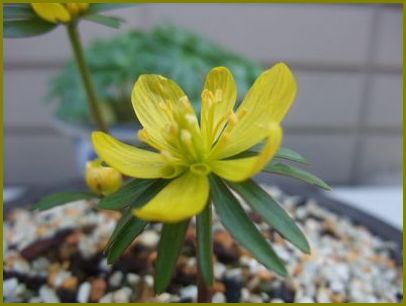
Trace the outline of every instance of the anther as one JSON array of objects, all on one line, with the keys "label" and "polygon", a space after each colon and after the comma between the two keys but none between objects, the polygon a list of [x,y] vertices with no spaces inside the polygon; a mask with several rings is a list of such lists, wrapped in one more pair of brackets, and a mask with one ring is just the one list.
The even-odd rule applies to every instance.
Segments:
[{"label": "anther", "polygon": [[228,122],[231,127],[233,127],[237,124],[238,120],[238,119],[237,115],[233,112],[231,112],[228,118]]},{"label": "anther", "polygon": [[221,89],[216,89],[215,94],[215,101],[217,102],[221,102],[223,99],[223,90]]},{"label": "anther", "polygon": [[139,140],[144,142],[148,141],[150,137],[148,133],[145,129],[142,129],[138,131],[137,136]]},{"label": "anther", "polygon": [[241,119],[248,113],[248,110],[244,107],[241,108],[241,106],[238,111],[238,118]]},{"label": "anther", "polygon": [[188,145],[192,144],[192,136],[190,132],[184,129],[183,130],[182,128],[180,137],[182,141],[183,142]]}]

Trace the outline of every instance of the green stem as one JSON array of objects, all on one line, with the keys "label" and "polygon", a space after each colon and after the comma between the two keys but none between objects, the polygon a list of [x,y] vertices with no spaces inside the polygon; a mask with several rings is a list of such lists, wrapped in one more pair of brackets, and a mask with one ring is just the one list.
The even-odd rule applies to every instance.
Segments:
[{"label": "green stem", "polygon": [[90,112],[91,112],[93,119],[98,129],[104,132],[108,133],[108,129],[106,124],[102,116],[97,99],[96,92],[93,85],[91,78],[90,71],[86,62],[78,31],[77,30],[77,23],[74,22],[67,25],[67,30],[74,54],[79,70],[86,94]]}]

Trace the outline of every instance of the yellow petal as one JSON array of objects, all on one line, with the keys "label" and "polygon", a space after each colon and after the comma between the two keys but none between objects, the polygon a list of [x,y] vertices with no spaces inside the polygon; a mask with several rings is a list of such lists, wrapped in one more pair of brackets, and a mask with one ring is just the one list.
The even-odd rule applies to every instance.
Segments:
[{"label": "yellow petal", "polygon": [[167,223],[177,222],[191,217],[201,212],[207,203],[209,192],[209,185],[207,175],[197,175],[190,172],[188,172],[177,178],[171,182],[148,203],[146,205],[139,209],[134,210],[134,214],[141,219],[152,221],[159,221]]},{"label": "yellow petal", "polygon": [[227,126],[210,155],[212,159],[221,159],[226,158],[244,151],[252,147],[266,137],[268,132],[266,127],[272,122],[280,123],[284,118],[291,106],[295,98],[297,89],[295,78],[289,68],[284,63],[279,63],[274,66],[260,75],[253,85],[236,113],[238,120],[236,124],[232,127]]},{"label": "yellow petal", "polygon": [[276,122],[270,125],[268,131],[269,135],[265,144],[261,152],[257,156],[245,158],[224,160],[211,161],[210,166],[213,172],[222,177],[230,181],[243,181],[259,173],[269,162],[273,158],[281,144],[282,136],[282,129]]},{"label": "yellow petal", "polygon": [[92,135],[92,139],[95,150],[99,157],[109,165],[127,176],[139,178],[171,178],[177,176],[182,170],[181,168],[170,165],[157,153],[137,148],[123,143],[107,134],[100,132],[94,132]]},{"label": "yellow petal", "polygon": [[62,4],[56,3],[31,3],[32,7],[36,14],[42,18],[52,23],[65,22],[71,21],[71,17],[68,11]]},{"label": "yellow petal", "polygon": [[237,95],[237,88],[232,74],[226,67],[216,67],[208,73],[202,94],[201,128],[206,147],[209,149],[219,136],[229,117],[233,109]]},{"label": "yellow petal", "polygon": [[67,3],[65,4],[69,12],[74,16],[75,16],[81,12],[87,10],[89,6],[89,4],[87,3]]},{"label": "yellow petal", "polygon": [[186,112],[194,114],[193,108],[182,89],[173,81],[159,75],[141,75],[135,83],[132,93],[132,103],[138,119],[145,129],[151,140],[150,144],[160,150],[165,149],[170,149],[175,150],[168,139],[168,134],[171,128],[180,128],[177,126],[173,127],[176,122],[174,116],[174,112],[178,111],[186,116]]}]

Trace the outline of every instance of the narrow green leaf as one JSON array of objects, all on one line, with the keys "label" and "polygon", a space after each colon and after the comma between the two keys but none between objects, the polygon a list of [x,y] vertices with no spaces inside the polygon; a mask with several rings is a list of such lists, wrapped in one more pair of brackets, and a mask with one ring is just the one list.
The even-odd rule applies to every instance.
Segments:
[{"label": "narrow green leaf", "polygon": [[49,23],[40,19],[31,19],[29,20],[5,20],[3,23],[3,33],[5,38],[17,38],[34,36],[44,34],[54,29],[58,25],[56,24]]},{"label": "narrow green leaf", "polygon": [[331,187],[319,178],[307,171],[288,165],[280,163],[270,163],[265,167],[263,171],[269,173],[277,174],[292,177],[317,186],[323,189],[327,190],[331,190]]},{"label": "narrow green leaf", "polygon": [[91,199],[97,198],[98,197],[94,194],[90,192],[60,192],[62,193],[58,193],[47,196],[43,198],[33,206],[33,209],[41,211],[43,211],[54,207],[63,205],[72,202],[80,200]]},{"label": "narrow green leaf", "polygon": [[99,201],[96,207],[100,209],[120,210],[127,206],[131,205],[134,201],[140,197],[143,192],[155,182],[154,180],[137,179],[131,181],[125,185],[118,191],[103,198]]},{"label": "narrow green leaf", "polygon": [[131,204],[131,208],[137,208],[141,207],[146,204],[160,192],[170,181],[171,180],[158,179],[143,192],[136,198],[135,197]]},{"label": "narrow green leaf", "polygon": [[126,8],[136,5],[134,4],[120,4],[102,3],[92,3],[87,11],[91,13],[102,12],[109,10]]},{"label": "narrow green leaf", "polygon": [[252,180],[248,180],[241,183],[234,183],[230,182],[228,183],[242,198],[246,200],[249,205],[268,223],[294,245],[306,253],[310,253],[310,247],[306,238],[294,221],[276,201],[266,192],[261,188]]},{"label": "narrow green leaf", "polygon": [[[141,207],[147,203],[168,184],[169,180],[149,180],[153,182],[141,192],[137,192],[138,194],[134,197],[126,208],[124,208],[123,214],[107,244],[106,249],[108,262],[111,263],[115,262],[136,237],[142,232],[147,223],[133,216],[132,210],[137,207]],[[128,199],[127,194],[124,199]],[[130,186],[134,188],[134,185]],[[124,187],[130,188],[126,186]]]},{"label": "narrow green leaf", "polygon": [[83,16],[83,19],[109,27],[118,29],[124,21],[124,20],[118,17],[113,16],[109,16],[97,14],[88,14]]},{"label": "narrow green leaf", "polygon": [[120,219],[117,223],[115,228],[106,245],[105,249],[105,253],[108,253],[109,250],[118,236],[121,232],[126,224],[131,220],[133,216],[131,211],[128,207],[126,210],[124,210],[122,215]]},{"label": "narrow green leaf", "polygon": [[160,242],[158,248],[158,255],[155,267],[155,278],[154,285],[156,294],[159,294],[165,291],[170,281],[176,266],[177,259],[181,252],[185,236],[190,219],[176,223],[167,223],[163,225]]},{"label": "narrow green leaf", "polygon": [[[275,158],[283,159],[303,164],[309,164],[305,158],[301,155],[293,150],[288,148],[280,147],[278,151],[275,156]],[[258,145],[248,150],[231,157],[230,159],[241,158],[245,158],[255,156],[261,151],[262,145]]]},{"label": "narrow green leaf", "polygon": [[212,207],[209,203],[204,210],[196,217],[197,246],[197,255],[200,272],[206,285],[210,287],[213,283],[213,247],[212,224]]},{"label": "narrow green leaf", "polygon": [[3,20],[20,20],[35,19],[39,18],[37,16],[29,4],[25,4],[21,3],[23,4],[6,4],[4,5],[3,16]]},{"label": "narrow green leaf", "polygon": [[144,229],[147,224],[147,222],[132,216],[129,221],[122,226],[118,232],[113,242],[110,246],[107,252],[107,263],[111,264],[117,261],[121,255],[130,245],[134,240]]},{"label": "narrow green leaf", "polygon": [[308,164],[308,161],[301,155],[295,151],[291,149],[282,147],[280,147],[275,157],[278,158],[296,162],[304,164]]},{"label": "narrow green leaf", "polygon": [[218,177],[210,176],[210,183],[214,205],[223,225],[238,242],[257,258],[257,260],[273,271],[282,276],[287,276],[287,271],[281,259],[279,259],[271,246],[260,233],[241,207],[240,204],[223,182]]}]

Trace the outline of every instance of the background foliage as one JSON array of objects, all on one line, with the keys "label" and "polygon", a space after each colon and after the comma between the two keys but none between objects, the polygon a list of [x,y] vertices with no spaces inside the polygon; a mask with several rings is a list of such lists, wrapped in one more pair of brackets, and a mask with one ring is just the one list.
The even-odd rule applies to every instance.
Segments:
[{"label": "background foliage", "polygon": [[[98,40],[91,44],[86,51],[86,55],[92,74],[98,96],[102,105],[103,115],[110,124],[134,121],[134,117],[130,99],[131,92],[134,82],[140,74],[146,73],[161,74],[174,80],[183,88],[193,102],[195,109],[200,110],[200,96],[205,77],[208,71],[215,66],[226,66],[233,72],[239,88],[239,101],[261,71],[260,66],[256,63],[226,50],[217,44],[194,33],[172,26],[159,26],[148,32],[133,31],[108,39]],[[90,118],[85,99],[86,99],[74,61],[69,61],[62,71],[51,80],[49,98],[57,104],[56,116],[67,122],[84,124],[89,122]]]}]

